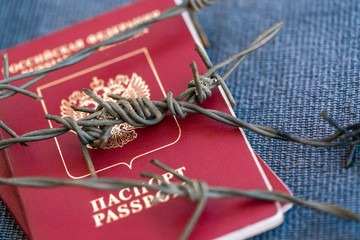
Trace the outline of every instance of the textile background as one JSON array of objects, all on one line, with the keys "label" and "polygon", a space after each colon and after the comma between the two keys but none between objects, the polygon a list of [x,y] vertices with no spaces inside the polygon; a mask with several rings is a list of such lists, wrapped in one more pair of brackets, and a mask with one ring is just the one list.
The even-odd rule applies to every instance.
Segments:
[{"label": "textile background", "polygon": [[[199,18],[213,45],[207,51],[214,64],[247,46],[262,31],[279,20],[283,20],[285,26],[271,42],[247,58],[227,81],[237,103],[234,109],[238,117],[252,123],[263,124],[303,136],[318,137],[330,134],[335,130],[320,118],[319,112],[324,110],[342,125],[360,122],[360,86],[359,82],[360,58],[360,0],[303,0],[299,1],[277,0],[229,0],[219,2],[199,13]],[[357,162],[349,169],[344,168],[347,149],[336,149],[316,148],[264,138],[246,131],[249,140],[254,149],[291,189],[295,195],[310,200],[324,201],[342,205],[360,214],[360,147],[356,155]],[[121,5],[127,1],[115,0],[76,0],[0,0],[0,49],[8,48],[67,26]],[[293,207],[285,216],[284,224],[253,239],[360,239],[360,224],[323,214],[301,207]],[[0,239],[27,239],[1,201],[0,206]]]}]

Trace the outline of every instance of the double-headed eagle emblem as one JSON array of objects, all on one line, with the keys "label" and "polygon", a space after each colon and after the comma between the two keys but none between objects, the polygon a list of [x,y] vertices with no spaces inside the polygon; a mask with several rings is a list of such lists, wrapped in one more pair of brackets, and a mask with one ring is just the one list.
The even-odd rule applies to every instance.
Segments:
[{"label": "double-headed eagle emblem", "polygon": [[[90,85],[92,91],[106,101],[115,101],[107,95],[110,94],[116,94],[125,98],[131,98],[146,97],[150,98],[150,91],[148,86],[139,74],[133,73],[131,77],[119,74],[114,77],[109,79],[105,87],[105,81],[94,76]],[[67,100],[63,99],[60,106],[60,113],[62,117],[70,117],[75,120],[79,120],[87,115],[87,113],[74,111],[71,107],[71,105],[75,105],[83,107],[88,107],[93,108],[97,106],[97,103],[87,95],[81,91],[74,91],[68,98]],[[103,148],[106,149],[121,147],[137,138],[136,128],[126,123],[125,123],[114,126],[111,132],[110,137],[107,143]]]}]

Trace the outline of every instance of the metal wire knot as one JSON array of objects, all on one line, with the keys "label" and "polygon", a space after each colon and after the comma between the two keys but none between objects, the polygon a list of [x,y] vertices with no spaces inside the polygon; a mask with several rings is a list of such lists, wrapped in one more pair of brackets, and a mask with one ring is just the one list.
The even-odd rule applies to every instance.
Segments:
[{"label": "metal wire knot", "polygon": [[[226,85],[225,81],[236,68],[246,57],[250,53],[258,49],[275,36],[282,26],[282,21],[270,27],[263,32],[245,49],[214,65],[211,62],[201,47],[195,44],[195,48],[207,69],[203,75],[199,75],[196,65],[193,61],[190,65],[194,77],[189,83],[187,89],[175,98],[170,91],[162,101],[156,101],[145,98],[132,98],[126,99],[116,95],[109,95],[115,100],[106,102],[88,89],[82,90],[99,104],[95,109],[73,106],[74,110],[89,113],[89,115],[77,121],[67,118],[62,119],[57,116],[46,115],[47,119],[55,120],[64,127],[38,130],[24,134],[20,136],[0,121],[0,127],[4,129],[12,138],[0,140],[0,150],[17,143],[26,144],[26,142],[44,140],[58,136],[72,130],[78,135],[91,175],[95,176],[95,171],[89,154],[86,145],[96,148],[104,146],[109,138],[112,127],[118,124],[127,123],[135,127],[142,127],[157,124],[163,119],[168,111],[175,116],[185,117],[187,113],[195,113],[204,115],[217,121],[232,126],[244,128],[263,136],[300,143],[317,147],[351,147],[347,160],[347,167],[353,163],[355,154],[356,146],[360,144],[360,124],[358,123],[344,127],[341,127],[333,120],[322,113],[323,118],[336,128],[336,132],[328,137],[318,139],[301,137],[266,126],[248,123],[227,113],[211,109],[205,109],[193,103],[201,104],[207,97],[211,96],[211,90],[220,86],[222,87],[229,102],[235,106],[235,101]],[[225,73],[220,76],[216,71],[228,66]]]},{"label": "metal wire knot", "polygon": [[188,3],[193,10],[198,11],[203,8],[211,5],[215,3],[215,0],[189,0]]},{"label": "metal wire knot", "polygon": [[184,190],[189,198],[192,202],[198,202],[202,200],[206,197],[208,191],[208,187],[205,181],[198,181],[193,179],[190,181],[178,187]]},{"label": "metal wire knot", "polygon": [[160,191],[164,194],[169,194],[187,197],[191,202],[196,202],[196,206],[191,217],[188,221],[182,233],[180,239],[184,240],[188,238],[205,208],[208,198],[218,199],[233,198],[240,198],[244,197],[259,200],[275,202],[289,203],[310,208],[322,212],[334,215],[335,216],[360,222],[360,216],[346,208],[328,203],[317,202],[304,200],[283,192],[264,190],[244,190],[233,188],[209,186],[203,181],[192,179],[178,173],[172,168],[157,160],[151,160],[150,162],[159,168],[174,175],[180,181],[168,182],[160,175],[154,173],[142,172],[141,176],[158,180],[157,183],[152,184],[137,180],[127,179],[106,178],[90,179],[72,180],[60,178],[32,177],[6,178],[0,178],[0,185],[6,184],[14,186],[46,188],[65,186],[73,186],[107,190],[116,189],[122,189],[128,187],[143,187],[155,191]]}]

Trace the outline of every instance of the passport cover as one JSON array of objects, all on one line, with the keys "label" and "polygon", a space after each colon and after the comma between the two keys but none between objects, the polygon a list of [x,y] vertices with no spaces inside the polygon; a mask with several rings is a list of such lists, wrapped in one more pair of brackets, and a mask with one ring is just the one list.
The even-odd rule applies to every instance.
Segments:
[{"label": "passport cover", "polygon": [[[18,198],[16,189],[13,187],[5,185],[1,185],[0,188],[0,197],[7,207],[25,234],[30,238],[29,231],[24,217],[22,208],[21,203]],[[292,193],[276,174],[272,171],[262,159],[256,154],[256,156],[259,161],[260,165],[274,190],[281,191],[286,193],[293,194]],[[12,176],[8,168],[7,161],[5,156],[4,151],[0,151],[0,177],[5,178],[13,177]],[[285,212],[291,208],[292,204],[288,204],[280,203],[283,212]],[[1,138],[1,131],[0,133],[0,140]]]},{"label": "passport cover", "polygon": [[[0,197],[1,199],[14,217],[16,221],[19,225],[25,234],[25,235],[29,236],[29,232],[27,226],[23,213],[21,205],[21,203],[18,198],[16,189],[11,186],[4,185],[0,186]],[[7,178],[12,177],[11,173],[9,170],[6,159],[4,151],[0,151],[0,177],[5,178]],[[2,135],[0,131],[0,140],[2,137]]]},{"label": "passport cover", "polygon": [[[80,118],[68,108],[71,104],[90,106],[94,104],[80,92],[82,88],[89,88],[105,98],[108,92],[114,92],[123,96],[147,96],[154,100],[161,100],[169,90],[176,96],[186,89],[187,83],[193,77],[188,64],[195,59],[201,73],[206,70],[193,48],[193,39],[183,19],[179,16],[157,24],[126,42],[103,48],[87,59],[73,66],[53,72],[29,89],[41,95],[44,100],[31,102],[26,96],[17,95],[0,103],[1,119],[19,134],[34,130],[59,126],[42,118],[46,113]],[[160,125],[143,128],[134,128],[128,125],[119,126],[106,149],[91,149],[90,153],[99,177],[115,177],[141,179],[138,174],[143,171],[162,173],[149,164],[149,159],[156,158],[190,177],[205,180],[209,185],[224,186],[245,189],[271,189],[271,185],[241,130],[218,123],[201,115],[189,115],[184,119],[177,119],[168,115]],[[174,239],[180,235],[195,206],[187,198],[168,196],[142,189],[125,189],[114,191],[102,191],[68,187],[51,189],[17,188],[31,237],[35,239],[116,239],[120,238],[137,239],[147,234],[148,239]],[[163,10],[173,5],[172,1],[142,1],[122,9],[116,10],[45,37],[5,51],[9,54],[10,76],[50,65],[72,53],[98,42],[127,27],[157,15]],[[222,236],[244,238],[274,227],[282,222],[282,212],[278,204],[242,198],[221,200],[210,199],[191,236],[195,239],[208,239]],[[5,150],[12,176],[45,176],[78,179],[87,177],[88,173],[76,135],[70,132],[55,139],[31,143],[29,148],[15,145]],[[212,97],[203,103],[202,107],[231,112],[219,91],[215,90]],[[21,107],[21,111],[13,113],[12,106]],[[153,204],[154,197],[162,204]]]},{"label": "passport cover", "polygon": [[[29,231],[22,211],[23,211],[15,189],[14,187],[4,185],[0,187],[0,197],[7,207],[25,234],[30,239]],[[257,157],[265,174],[268,179],[274,190],[281,191],[286,193],[293,194],[292,193],[276,174],[272,171],[260,157],[256,154]],[[0,151],[0,177],[8,178],[12,177],[7,165],[7,163],[3,151]],[[284,213],[291,208],[292,204],[285,204],[281,203],[281,208]]]}]

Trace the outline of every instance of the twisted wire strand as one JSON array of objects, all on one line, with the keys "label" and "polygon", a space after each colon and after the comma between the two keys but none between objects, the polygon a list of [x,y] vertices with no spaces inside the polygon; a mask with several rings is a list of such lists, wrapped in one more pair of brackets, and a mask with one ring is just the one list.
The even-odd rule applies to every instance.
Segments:
[{"label": "twisted wire strand", "polygon": [[[158,16],[154,18],[127,29],[99,43],[79,51],[65,59],[57,63],[51,67],[27,73],[21,74],[9,78],[8,61],[7,53],[3,55],[4,80],[0,80],[0,100],[8,98],[18,93],[37,99],[41,99],[41,97],[36,94],[26,90],[26,88],[32,85],[42,79],[49,73],[75,64],[85,59],[95,53],[99,48],[124,41],[140,33],[145,29],[151,26],[155,23],[178,15],[186,11],[191,11],[195,13],[204,7],[212,5],[216,0],[188,0],[179,5],[177,5],[166,10]],[[30,78],[35,77],[18,87],[9,85],[10,83],[27,78]]]},{"label": "twisted wire strand", "polygon": [[189,4],[194,11],[197,11],[201,10],[201,9],[211,5],[215,3],[215,0],[190,0],[189,3]]},{"label": "twisted wire strand", "polygon": [[360,216],[357,214],[343,207],[328,203],[309,201],[295,197],[283,192],[264,190],[244,190],[232,188],[209,186],[203,181],[189,178],[180,174],[170,167],[156,160],[149,161],[159,168],[167,172],[171,173],[182,182],[175,182],[171,183],[167,182],[160,175],[144,172],[140,176],[158,179],[157,184],[151,184],[136,180],[128,179],[101,178],[95,179],[90,179],[72,180],[56,178],[32,177],[10,178],[0,178],[0,184],[25,187],[50,188],[56,187],[69,186],[82,187],[94,189],[108,190],[119,189],[130,187],[144,187],[156,191],[160,191],[165,194],[178,195],[186,197],[191,201],[198,203],[182,234],[180,239],[187,239],[206,206],[207,199],[212,198],[216,199],[245,197],[258,200],[287,203],[307,207],[317,211],[333,215],[339,217],[360,222]]},{"label": "twisted wire strand", "polygon": [[[0,184],[16,186],[45,188],[65,186],[74,186],[107,190],[138,186],[142,186],[169,194],[175,194],[187,197],[198,204],[180,239],[186,239],[190,234],[205,207],[208,198],[225,198],[246,197],[268,201],[277,201],[304,206],[340,217],[360,221],[360,216],[342,207],[326,203],[312,202],[300,199],[281,192],[262,190],[254,190],[246,191],[223,187],[209,187],[205,182],[187,178],[179,174],[172,169],[157,161],[151,161],[157,166],[172,173],[185,183],[166,183],[161,176],[149,173],[142,173],[143,176],[157,178],[161,184],[148,184],[138,181],[126,179],[120,179],[96,178],[95,171],[86,145],[93,147],[102,147],[108,140],[111,130],[114,125],[126,122],[133,126],[146,126],[158,124],[168,113],[183,118],[189,113],[202,114],[215,120],[236,127],[241,127],[264,136],[319,147],[329,147],[350,146],[346,167],[353,165],[356,147],[360,142],[360,123],[353,124],[343,127],[339,126],[334,120],[325,113],[321,113],[322,117],[336,129],[335,133],[327,137],[316,139],[300,137],[265,126],[247,123],[233,116],[220,111],[202,108],[194,103],[200,104],[207,98],[211,96],[211,90],[219,86],[223,88],[230,103],[235,106],[235,102],[225,82],[225,81],[248,54],[258,49],[275,36],[282,26],[282,21],[267,29],[261,34],[244,50],[213,66],[203,49],[196,45],[195,49],[208,69],[205,74],[199,75],[195,62],[190,64],[193,74],[193,80],[189,81],[188,89],[175,98],[171,92],[161,101],[152,101],[147,98],[134,98],[126,99],[116,95],[110,95],[116,102],[104,101],[89,90],[82,90],[98,103],[98,107],[94,109],[72,106],[74,110],[89,113],[89,115],[77,121],[67,117],[63,118],[52,115],[46,115],[45,118],[60,123],[62,127],[32,131],[19,136],[9,127],[0,120],[0,127],[13,138],[0,140],[0,151],[17,143],[25,145],[29,142],[43,140],[56,137],[71,130],[75,132],[80,140],[83,153],[91,175],[92,179],[73,180],[39,177],[11,178],[0,178]],[[91,55],[101,47],[113,44],[127,39],[142,31],[156,22],[179,14],[190,9],[191,16],[200,35],[204,34],[194,12],[204,7],[213,4],[215,0],[189,0],[184,3],[166,10],[159,16],[118,34],[98,44],[80,51],[49,68],[33,72],[9,77],[7,54],[3,55],[4,80],[0,81],[0,100],[10,97],[18,93],[38,99],[41,97],[25,89],[53,71],[69,66],[81,61]],[[9,85],[9,83],[31,77],[35,77],[18,87]],[[223,75],[219,75],[216,71],[230,65]]]},{"label": "twisted wire strand", "polygon": [[[219,86],[225,85],[224,80],[235,68],[248,54],[259,48],[269,41],[278,32],[282,25],[281,21],[267,29],[262,33],[244,50],[237,53],[214,66],[199,46],[194,46],[208,69],[203,75],[199,75],[195,62],[190,63],[193,75],[193,79],[188,83],[188,89],[175,98],[170,91],[162,101],[152,101],[146,97],[140,98],[131,98],[127,99],[113,94],[109,95],[117,102],[109,101],[105,101],[88,89],[83,89],[83,92],[97,102],[98,106],[94,109],[72,106],[74,110],[89,113],[89,115],[77,121],[67,117],[63,118],[53,115],[46,115],[45,118],[56,122],[63,125],[63,127],[33,131],[20,136],[12,134],[12,138],[0,140],[0,150],[17,143],[24,143],[32,141],[37,141],[55,137],[65,133],[71,130],[76,133],[82,145],[82,149],[90,172],[94,178],[95,172],[86,145],[96,148],[104,146],[109,138],[111,129],[115,124],[127,123],[135,127],[141,127],[155,125],[162,121],[168,112],[173,115],[183,118],[189,113],[203,115],[225,124],[246,129],[263,136],[282,140],[295,142],[316,147],[342,147],[347,146],[351,148],[347,158],[346,166],[349,167],[354,161],[356,147],[360,142],[360,123],[354,124],[345,127],[341,127],[324,112],[320,115],[336,129],[335,133],[329,136],[320,139],[299,137],[292,134],[277,130],[271,127],[248,123],[229,114],[219,111],[211,109],[204,109],[198,105],[211,96],[211,90]],[[221,67],[226,67],[230,65],[222,77],[215,72]],[[233,98],[229,91],[227,95],[229,101],[231,102]]]},{"label": "twisted wire strand", "polygon": [[195,28],[197,31],[199,35],[200,39],[205,47],[210,47],[210,42],[199,21],[196,13],[203,8],[211,5],[216,1],[214,0],[190,0],[189,3],[191,6],[189,13],[190,18],[191,18]]}]

